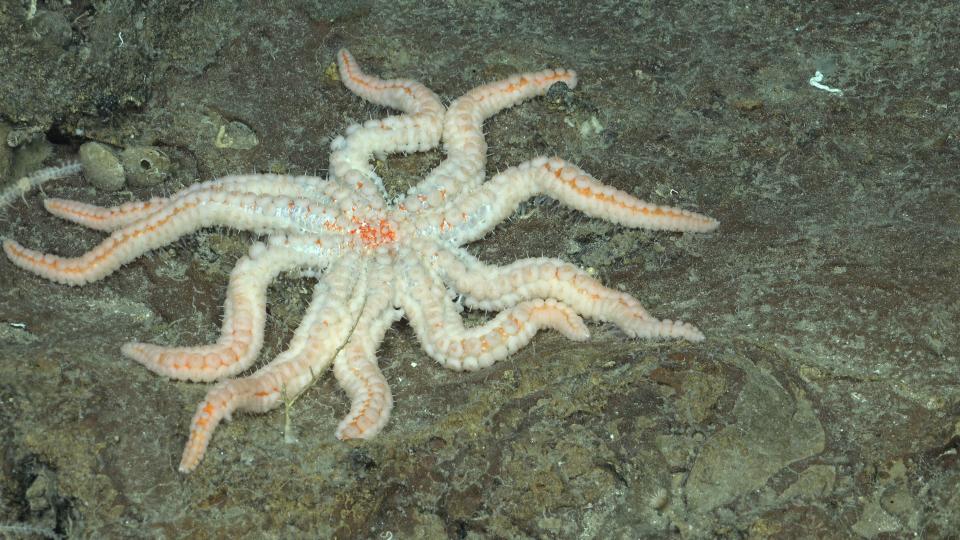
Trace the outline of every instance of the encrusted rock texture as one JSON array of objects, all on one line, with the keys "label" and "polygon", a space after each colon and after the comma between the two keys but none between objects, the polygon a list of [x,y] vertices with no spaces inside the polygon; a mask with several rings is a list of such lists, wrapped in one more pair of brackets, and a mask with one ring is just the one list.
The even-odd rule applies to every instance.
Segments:
[{"label": "encrusted rock texture", "polygon": [[[589,219],[547,200],[535,199],[470,250],[497,265],[532,256],[560,256],[639,298],[653,314],[690,320],[707,334],[704,343],[632,341],[611,326],[591,323],[592,340],[575,344],[547,331],[514,356],[476,374],[445,371],[423,354],[409,326],[395,325],[378,353],[396,402],[389,427],[372,441],[339,442],[332,434],[349,403],[328,374],[286,409],[237,417],[217,431],[204,463],[188,477],[175,470],[191,417],[207,386],[166,380],[121,357],[118,347],[129,339],[191,345],[216,339],[228,275],[253,235],[230,230],[206,229],[140,259],[106,279],[77,289],[46,282],[0,260],[0,535],[45,537],[634,538],[842,538],[947,537],[960,529],[960,302],[956,293],[960,251],[960,73],[956,66],[960,4],[947,2],[585,2],[581,5],[483,1],[235,2],[39,1],[0,2],[0,189],[40,166],[74,158],[83,143],[97,142],[119,156],[148,151],[155,159],[120,161],[147,169],[117,192],[95,188],[83,177],[51,182],[0,209],[0,234],[44,250],[74,256],[102,236],[45,215],[45,195],[110,205],[167,194],[193,182],[236,172],[324,173],[330,141],[349,124],[389,114],[343,89],[332,69],[336,49],[347,45],[369,74],[419,79],[449,102],[471,87],[521,71],[563,66],[579,71],[580,85],[498,114],[485,125],[493,172],[542,154],[564,156],[601,180],[647,200],[705,213],[722,221],[715,234],[689,235],[631,230]],[[265,361],[282,350],[309,299],[311,280],[290,275],[271,287]],[[394,194],[405,191],[443,158],[439,152],[379,159],[376,167]]]}]

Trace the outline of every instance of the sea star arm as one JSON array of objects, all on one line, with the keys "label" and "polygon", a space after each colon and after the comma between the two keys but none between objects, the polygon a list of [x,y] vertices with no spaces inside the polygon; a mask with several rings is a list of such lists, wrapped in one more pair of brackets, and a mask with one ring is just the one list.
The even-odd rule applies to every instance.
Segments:
[{"label": "sea star arm", "polygon": [[184,449],[179,470],[185,474],[195,469],[204,456],[214,430],[222,419],[229,419],[235,410],[264,412],[277,406],[281,401],[294,399],[328,368],[351,335],[364,304],[366,292],[366,272],[357,257],[346,257],[331,266],[314,289],[314,296],[300,326],[296,330],[288,348],[271,362],[248,377],[225,380],[214,386],[199,405],[191,423],[190,435]]},{"label": "sea star arm", "polygon": [[588,215],[630,227],[675,231],[708,232],[719,226],[714,219],[682,209],[661,206],[645,202],[623,191],[604,185],[574,165],[560,159],[537,158],[501,172],[479,187],[469,192],[440,210],[426,213],[418,217],[417,223],[431,233],[458,246],[480,238],[515,211],[519,203],[537,194],[545,194]]},{"label": "sea star arm", "polygon": [[56,216],[92,229],[111,232],[145,218],[190,195],[202,192],[221,192],[248,193],[265,196],[277,196],[284,195],[328,203],[337,198],[348,197],[342,188],[319,178],[306,176],[294,177],[283,175],[256,174],[227,176],[217,180],[194,184],[186,188],[173,197],[155,197],[145,201],[134,201],[111,207],[103,207],[78,201],[55,198],[44,199],[44,205],[48,212]]},{"label": "sea star arm", "polygon": [[522,259],[504,267],[486,265],[462,249],[452,249],[437,245],[434,253],[443,276],[462,297],[468,307],[486,310],[499,310],[522,301],[538,298],[553,298],[568,305],[580,315],[615,324],[632,337],[657,338],[680,338],[695,342],[704,340],[704,336],[695,326],[679,321],[657,319],[649,315],[637,299],[628,294],[605,287],[583,270],[573,265],[556,259],[542,258]]},{"label": "sea star arm", "polygon": [[[405,79],[384,80],[364,73],[348,49],[340,49],[337,56],[339,74],[344,85],[356,95],[375,104],[392,108],[403,112],[411,116],[424,115],[431,117],[444,114],[445,109],[439,98],[435,93],[418,81]],[[439,131],[436,137],[439,141]],[[398,145],[401,141],[395,141]],[[413,149],[405,151],[417,151]]]},{"label": "sea star arm", "polygon": [[224,310],[221,337],[215,344],[189,347],[168,347],[145,343],[129,342],[121,348],[124,355],[140,363],[153,372],[176,379],[209,382],[238,374],[249,367],[255,360],[263,344],[267,288],[280,272],[299,267],[321,269],[334,259],[333,251],[320,241],[309,238],[271,237],[269,247],[259,242],[253,245],[248,256],[241,258],[231,273]]},{"label": "sea star arm", "polygon": [[351,126],[347,129],[345,137],[338,137],[331,144],[330,164],[332,177],[347,184],[363,193],[370,186],[350,177],[349,171],[360,172],[360,178],[371,179],[379,190],[378,197],[386,194],[382,183],[370,165],[369,160],[374,153],[415,152],[430,150],[438,145],[442,133],[445,108],[437,95],[419,82],[405,79],[385,80],[363,73],[353,57],[346,49],[341,49],[337,55],[340,77],[344,85],[350,90],[367,101],[401,111],[405,114],[365,122]]},{"label": "sea star arm", "polygon": [[338,234],[337,212],[331,209],[313,206],[312,201],[279,196],[259,196],[249,193],[236,193],[206,190],[192,193],[136,222],[116,230],[96,247],[85,254],[74,258],[54,256],[26,248],[12,240],[4,240],[3,247],[9,259],[16,265],[53,281],[70,285],[79,285],[101,279],[145,252],[167,244],[183,235],[203,227],[226,225],[239,229],[265,231],[309,232],[319,237]]},{"label": "sea star arm", "polygon": [[506,79],[480,86],[466,93],[451,104],[444,118],[443,140],[447,158],[423,181],[409,191],[403,203],[412,208],[428,206],[435,207],[442,205],[444,201],[472,188],[481,183],[484,177],[487,147],[483,133],[482,122],[499,112],[536,96],[544,94],[556,83],[562,82],[572,89],[577,85],[576,72],[564,69],[551,69],[538,72],[518,74]]},{"label": "sea star arm", "polygon": [[[387,423],[393,403],[390,388],[377,364],[376,351],[390,325],[401,317],[403,312],[392,307],[393,291],[388,287],[379,287],[369,297],[351,337],[334,361],[333,372],[339,384],[348,395],[351,401],[350,411],[337,426],[336,435],[339,439],[369,438],[379,433]],[[384,268],[374,274],[377,281],[392,280]]]},{"label": "sea star arm", "polygon": [[155,197],[145,201],[134,201],[111,207],[103,207],[79,201],[56,198],[48,198],[43,201],[45,209],[52,215],[94,230],[110,232],[129,225],[151,214],[164,207],[169,203],[169,198]]},{"label": "sea star arm", "polygon": [[538,299],[522,302],[501,312],[490,321],[473,328],[465,328],[462,319],[441,280],[421,264],[414,261],[407,261],[401,275],[401,304],[425,351],[442,365],[453,370],[476,370],[488,366],[525,346],[541,328],[553,328],[571,340],[582,341],[590,336],[582,320],[569,306],[552,299]]}]

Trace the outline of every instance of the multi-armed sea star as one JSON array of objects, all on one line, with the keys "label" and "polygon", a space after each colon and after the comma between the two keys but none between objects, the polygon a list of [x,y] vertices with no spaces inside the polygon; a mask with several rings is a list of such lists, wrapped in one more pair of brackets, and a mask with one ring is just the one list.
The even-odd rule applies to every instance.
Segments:
[{"label": "multi-armed sea star", "polygon": [[[377,364],[376,351],[389,325],[405,315],[428,355],[454,371],[483,368],[523,347],[542,328],[553,328],[573,340],[585,340],[589,335],[580,315],[614,323],[632,337],[676,337],[698,342],[704,336],[688,323],[652,318],[634,297],[605,287],[581,269],[551,258],[524,259],[504,267],[487,266],[459,247],[480,238],[513,213],[520,202],[541,193],[590,215],[630,227],[699,232],[714,230],[717,221],[685,210],[654,205],[602,184],[572,164],[556,158],[538,158],[506,170],[484,182],[486,147],[482,132],[482,121],[499,111],[544,92],[555,83],[576,84],[576,73],[562,69],[523,74],[475,88],[445,108],[436,94],[413,80],[383,80],[364,74],[346,49],[337,56],[342,83],[362,98],[406,113],[352,126],[332,143],[328,179],[261,174],[231,176],[189,187],[172,196],[105,208],[73,201],[46,199],[46,210],[64,219],[111,233],[99,246],[73,259],[44,254],[5,239],[3,249],[14,264],[59,283],[79,285],[101,279],[137,257],[199,228],[220,225],[269,235],[265,243],[256,243],[230,274],[221,338],[215,344],[195,347],[168,347],[139,343],[124,344],[122,352],[160,375],[195,381],[222,381],[211,389],[194,416],[179,470],[190,472],[200,463],[216,425],[237,410],[265,411],[300,393],[330,366],[353,404],[335,433],[341,439],[374,437],[386,424],[392,405],[391,391]],[[298,268],[322,273],[310,305],[287,350],[249,376],[233,378],[253,364],[263,343],[266,290],[279,272]],[[426,151],[442,142],[447,158],[405,196],[389,203],[384,186],[369,162],[374,153]],[[500,312],[491,320],[476,327],[465,328],[453,292],[469,307]]]}]

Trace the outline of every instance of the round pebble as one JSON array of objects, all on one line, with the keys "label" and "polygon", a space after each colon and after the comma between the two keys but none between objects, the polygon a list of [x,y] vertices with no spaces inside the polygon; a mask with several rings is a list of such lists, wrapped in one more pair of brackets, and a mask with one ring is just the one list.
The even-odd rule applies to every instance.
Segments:
[{"label": "round pebble", "polygon": [[118,159],[107,146],[94,142],[87,142],[80,146],[79,154],[84,173],[89,182],[98,189],[106,191],[115,191],[121,189],[125,183],[124,171]]},{"label": "round pebble", "polygon": [[156,185],[164,181],[169,174],[170,166],[170,159],[157,148],[144,146],[129,147],[122,151],[120,159],[130,184],[137,187],[146,187]]}]

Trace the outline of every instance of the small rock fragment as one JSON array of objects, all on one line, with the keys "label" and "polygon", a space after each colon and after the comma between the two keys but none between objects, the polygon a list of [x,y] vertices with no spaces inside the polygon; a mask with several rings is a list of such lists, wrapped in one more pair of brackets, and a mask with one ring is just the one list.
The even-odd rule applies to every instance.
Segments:
[{"label": "small rock fragment", "polygon": [[226,149],[247,150],[259,145],[259,141],[255,133],[249,126],[237,121],[232,121],[220,128],[213,144],[218,148]]}]

